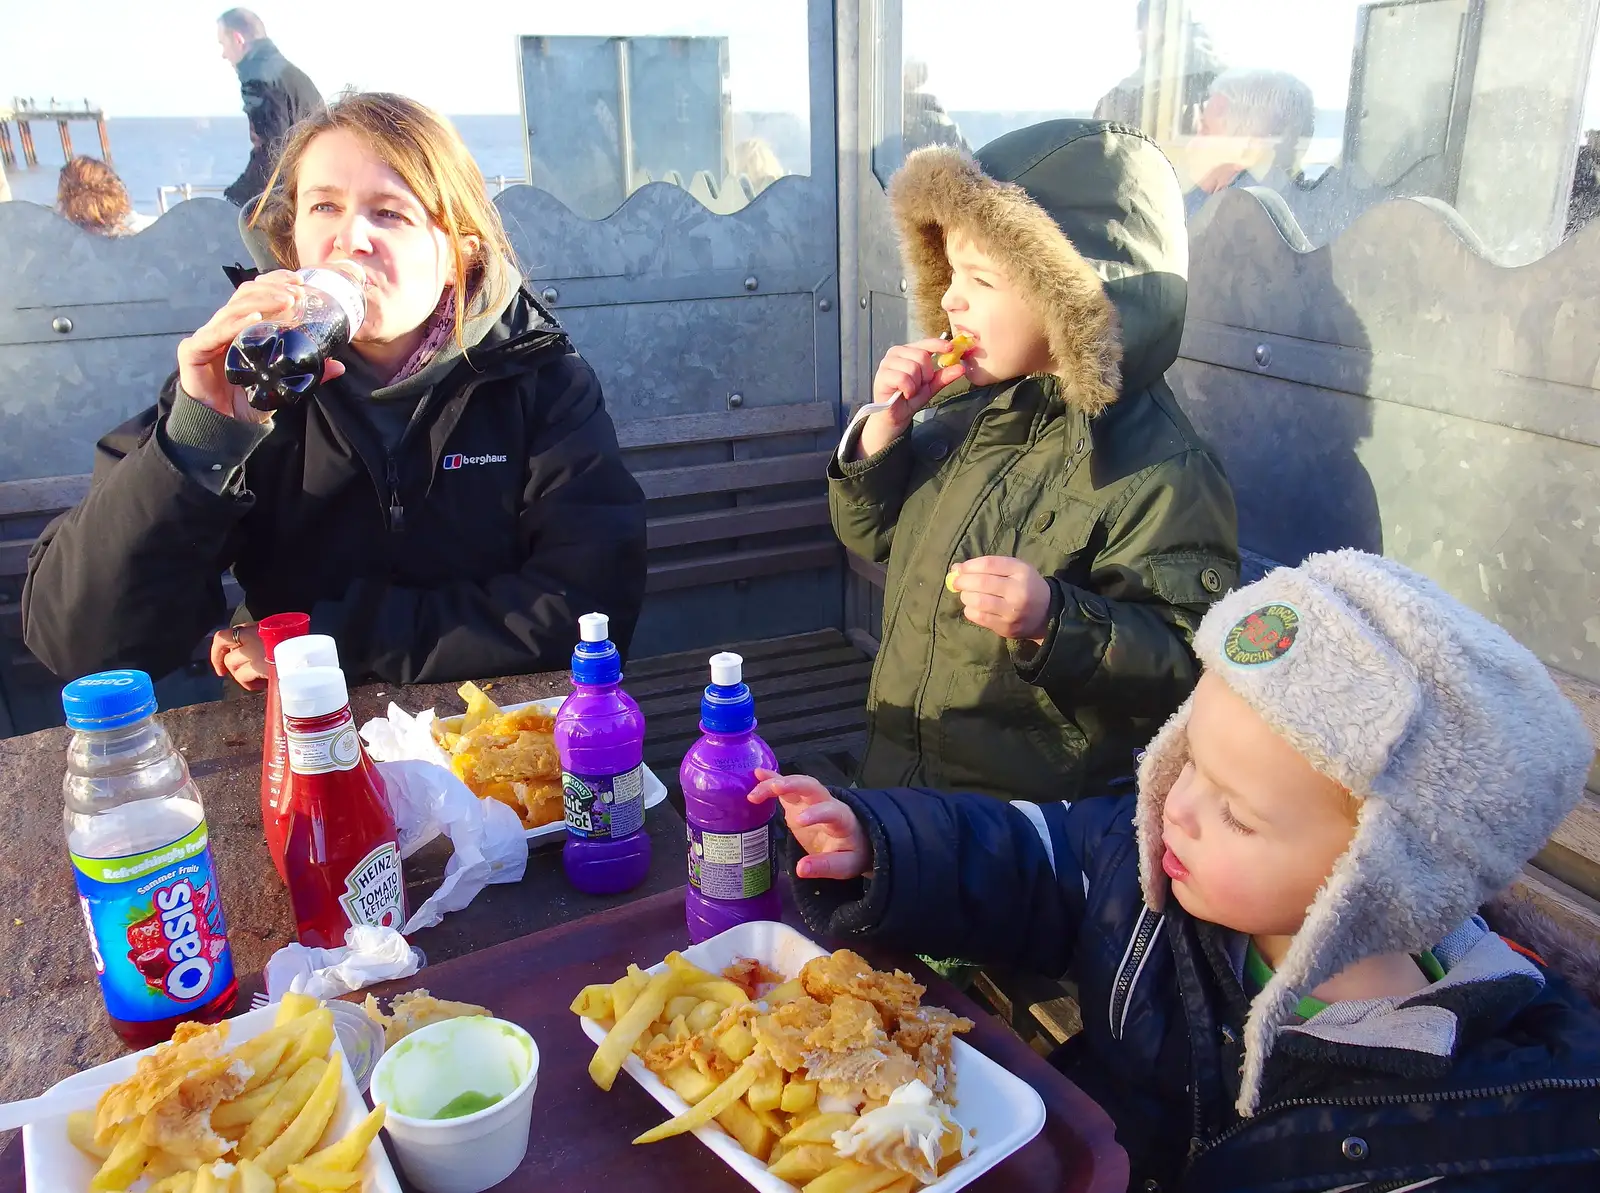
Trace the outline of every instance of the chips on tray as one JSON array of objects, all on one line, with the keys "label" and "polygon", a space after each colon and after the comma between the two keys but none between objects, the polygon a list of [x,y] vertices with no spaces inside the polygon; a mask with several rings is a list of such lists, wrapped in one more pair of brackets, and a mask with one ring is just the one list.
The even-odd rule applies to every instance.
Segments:
[{"label": "chips on tray", "polygon": [[921,1005],[922,987],[904,973],[875,971],[854,952],[843,950],[808,962],[796,978],[784,982],[753,961],[741,958],[719,976],[700,970],[674,951],[662,972],[651,975],[634,966],[612,984],[590,985],[580,992],[570,1009],[608,1029],[588,1068],[595,1083],[607,1091],[631,1053],[689,1105],[688,1111],[640,1136],[634,1143],[654,1142],[717,1122],[746,1152],[766,1164],[770,1174],[812,1193],[907,1193],[934,1182],[964,1157],[969,1140],[950,1112],[955,1090],[952,1040],[974,1024],[941,1008]]},{"label": "chips on tray", "polygon": [[338,1110],[343,1068],[331,1049],[335,1036],[332,1013],[307,996],[288,994],[282,1001],[273,1028],[231,1049],[226,1048],[229,1025],[179,1024],[171,1041],[139,1060],[135,1075],[103,1092],[94,1110],[69,1114],[67,1132],[74,1146],[101,1164],[89,1187],[90,1193],[111,1193],[148,1180],[148,1193],[319,1193],[326,1190],[361,1190],[361,1165],[386,1116],[381,1103],[346,1135],[317,1148]]},{"label": "chips on tray", "polygon": [[451,758],[451,769],[478,796],[497,800],[516,811],[525,829],[537,828],[562,819],[564,814],[560,763],[553,740],[554,715],[536,706],[507,712],[499,708],[482,689],[469,681],[458,690],[468,708],[461,718],[447,718],[434,722],[434,737]]}]

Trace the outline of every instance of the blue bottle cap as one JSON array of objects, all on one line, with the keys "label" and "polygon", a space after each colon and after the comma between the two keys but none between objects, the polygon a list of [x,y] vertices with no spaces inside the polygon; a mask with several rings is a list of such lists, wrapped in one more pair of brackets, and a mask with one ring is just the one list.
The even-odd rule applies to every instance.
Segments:
[{"label": "blue bottle cap", "polygon": [[747,685],[742,682],[742,657],[736,654],[723,652],[710,659],[713,683],[704,690],[701,708],[701,728],[706,733],[731,734],[752,731],[756,726],[754,698]]},{"label": "blue bottle cap", "polygon": [[591,613],[579,617],[581,639],[572,656],[571,672],[574,683],[589,685],[605,685],[617,683],[621,680],[620,654],[609,638],[609,619],[605,614]]},{"label": "blue bottle cap", "polygon": [[145,671],[128,669],[101,672],[72,681],[62,690],[62,702],[67,725],[75,730],[102,731],[125,727],[153,715],[158,708],[151,677]]}]

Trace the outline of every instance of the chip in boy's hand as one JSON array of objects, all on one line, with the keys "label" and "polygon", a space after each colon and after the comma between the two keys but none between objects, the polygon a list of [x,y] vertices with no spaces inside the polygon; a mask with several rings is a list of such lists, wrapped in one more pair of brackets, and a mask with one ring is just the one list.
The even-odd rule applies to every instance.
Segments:
[{"label": "chip in boy's hand", "polygon": [[965,355],[973,346],[975,342],[972,338],[965,334],[957,334],[950,343],[950,349],[936,357],[936,363],[939,368],[947,368],[961,361]]},{"label": "chip in boy's hand", "polygon": [[654,1142],[716,1122],[749,1154],[767,1164],[769,1173],[810,1193],[909,1193],[937,1180],[967,1153],[969,1140],[950,1112],[955,1086],[953,1036],[971,1029],[972,1021],[921,1003],[923,988],[906,974],[875,971],[855,952],[841,951],[809,961],[796,978],[781,983],[750,961],[739,961],[718,977],[699,969],[675,952],[667,955],[665,971],[651,976],[635,966],[614,983],[585,987],[570,1008],[609,1029],[590,1065],[591,1078],[608,1090],[631,1051],[689,1106],[688,1111],[640,1136],[634,1143]]}]

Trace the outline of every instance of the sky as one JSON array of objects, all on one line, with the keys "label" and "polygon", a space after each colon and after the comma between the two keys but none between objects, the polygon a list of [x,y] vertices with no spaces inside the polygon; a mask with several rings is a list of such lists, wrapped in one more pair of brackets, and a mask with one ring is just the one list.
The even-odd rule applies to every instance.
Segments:
[{"label": "sky", "polygon": [[[349,86],[399,91],[450,114],[518,113],[517,35],[721,35],[730,37],[730,88],[741,110],[805,111],[807,72],[805,0],[539,0],[449,0],[383,0],[382,4],[347,0],[257,0],[252,6],[281,50],[329,96]],[[89,97],[114,116],[195,116],[239,114],[240,102],[236,75],[220,54],[214,18],[228,6],[226,0],[54,0],[50,5],[0,2],[0,97]],[[437,19],[442,8],[452,15],[448,23]]]},{"label": "sky", "polygon": [[[972,0],[904,0],[903,54],[929,64],[928,88],[948,110],[1091,109],[1098,98],[1137,67],[1136,0],[1067,0],[1055,3],[1030,0],[987,0],[983,9],[992,19],[972,21]],[[1312,87],[1318,107],[1344,107],[1359,0],[1192,0],[1190,11],[1231,65],[1268,66],[1292,71]],[[972,64],[993,61],[1011,64],[1005,73],[973,69]],[[1019,25],[1027,28],[1027,38],[1017,38]]]},{"label": "sky", "polygon": [[[398,90],[453,115],[519,112],[515,46],[518,34],[729,35],[730,87],[736,109],[805,112],[807,89],[805,0],[485,0],[451,0],[449,23],[439,21],[440,0],[385,0],[380,4],[335,0],[258,0],[255,6],[280,48],[330,96],[348,86]],[[227,116],[239,112],[238,86],[215,41],[215,17],[224,0],[54,0],[51,5],[1,2],[0,39],[0,96],[88,96],[114,116]],[[904,0],[904,54],[929,64],[928,87],[949,110],[1073,110],[1086,108],[1138,64],[1132,0],[914,0]],[[1190,10],[1230,64],[1288,69],[1310,84],[1319,108],[1344,107],[1359,0],[1192,0]],[[1600,81],[1591,79],[1586,128],[1600,123]]]}]

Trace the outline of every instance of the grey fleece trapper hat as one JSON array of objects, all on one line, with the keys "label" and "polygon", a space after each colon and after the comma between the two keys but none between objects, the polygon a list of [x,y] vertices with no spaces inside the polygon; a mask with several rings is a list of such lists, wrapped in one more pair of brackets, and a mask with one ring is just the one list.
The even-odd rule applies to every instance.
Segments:
[{"label": "grey fleece trapper hat", "polygon": [[[1206,671],[1219,677],[1318,771],[1347,788],[1361,802],[1355,836],[1318,893],[1281,966],[1250,1006],[1238,1111],[1247,1116],[1257,1109],[1265,1061],[1301,997],[1358,960],[1378,954],[1429,950],[1505,887],[1580,799],[1594,750],[1580,718],[1533,654],[1498,627],[1411,570],[1384,558],[1345,549],[1315,556],[1223,597],[1202,620],[1193,645]],[[1192,696],[1156,735],[1139,765],[1136,821],[1144,898],[1159,911],[1171,887],[1161,868],[1163,803],[1190,756],[1187,739]]]}]

